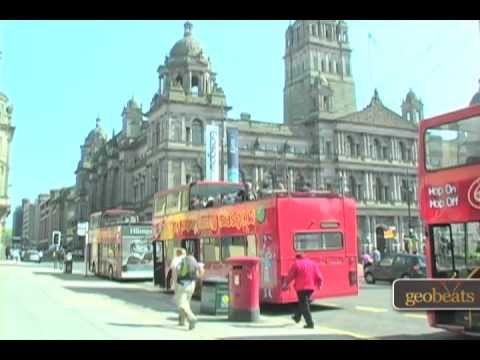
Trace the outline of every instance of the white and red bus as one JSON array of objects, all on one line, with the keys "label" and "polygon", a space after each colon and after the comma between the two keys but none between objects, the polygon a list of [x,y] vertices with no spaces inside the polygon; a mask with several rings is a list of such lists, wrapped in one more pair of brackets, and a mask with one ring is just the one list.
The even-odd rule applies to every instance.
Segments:
[{"label": "white and red bus", "polygon": [[[480,106],[475,106],[424,120],[420,123],[418,171],[419,185],[419,197],[421,216],[425,226],[425,247],[428,278],[480,278]],[[429,323],[432,326],[455,331],[480,333],[480,312],[466,311],[442,311],[428,312]]]},{"label": "white and red bus", "polygon": [[119,209],[111,209],[103,212],[94,213],[90,216],[88,245],[87,256],[87,262],[91,271],[96,275],[101,276],[106,276],[112,279],[153,279],[153,272],[152,268],[153,260],[151,237],[152,231],[151,223],[141,223],[135,212],[131,210]]},{"label": "white and red bus", "polygon": [[324,278],[324,286],[313,294],[314,299],[354,295],[358,295],[357,266],[357,217],[355,200],[331,193],[275,193],[256,200],[246,200],[243,186],[239,184],[198,182],[175,189],[156,194],[153,222],[155,283],[163,287],[170,287],[169,264],[174,254],[174,248],[191,248],[196,258],[205,265],[205,277],[227,277],[226,259],[232,256],[257,256],[261,258],[261,303],[288,303],[298,301],[293,290],[281,291],[282,278],[286,276],[295,259],[295,255],[301,252],[318,263]]}]

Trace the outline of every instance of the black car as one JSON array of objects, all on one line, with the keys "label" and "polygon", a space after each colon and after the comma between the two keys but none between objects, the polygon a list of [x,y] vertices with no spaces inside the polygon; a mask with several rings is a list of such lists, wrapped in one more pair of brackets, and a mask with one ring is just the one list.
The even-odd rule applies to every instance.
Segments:
[{"label": "black car", "polygon": [[393,257],[389,257],[382,260],[380,263],[371,265],[366,268],[364,277],[367,283],[373,284],[378,280],[389,281],[393,281],[400,278],[424,278],[426,275],[426,268],[425,261],[423,256],[406,254],[398,254]]}]

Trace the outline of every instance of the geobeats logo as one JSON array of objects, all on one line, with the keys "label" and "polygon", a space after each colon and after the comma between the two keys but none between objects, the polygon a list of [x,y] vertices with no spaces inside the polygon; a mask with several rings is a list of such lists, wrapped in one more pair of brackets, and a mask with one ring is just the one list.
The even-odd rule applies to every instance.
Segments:
[{"label": "geobeats logo", "polygon": [[476,209],[480,209],[480,178],[477,178],[476,180],[472,182],[469,189],[467,194],[467,198],[471,206],[475,208]]}]

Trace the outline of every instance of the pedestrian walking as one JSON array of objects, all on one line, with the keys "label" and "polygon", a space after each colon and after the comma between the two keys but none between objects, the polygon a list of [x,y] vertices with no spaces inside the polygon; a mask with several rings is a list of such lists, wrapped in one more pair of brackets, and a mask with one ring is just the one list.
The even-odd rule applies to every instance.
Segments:
[{"label": "pedestrian walking", "polygon": [[371,255],[367,253],[365,253],[362,257],[363,267],[364,271],[365,271],[367,267],[372,265],[373,263],[373,259]]},{"label": "pedestrian walking", "polygon": [[295,262],[290,269],[289,273],[283,284],[283,289],[284,291],[288,290],[289,284],[294,281],[298,299],[298,306],[292,318],[296,323],[300,322],[302,314],[306,322],[305,328],[313,329],[314,325],[310,310],[310,298],[316,288],[320,288],[323,284],[323,279],[318,266],[315,262],[307,258],[302,254],[297,254]]},{"label": "pedestrian walking", "polygon": [[202,269],[197,261],[194,257],[192,250],[187,250],[187,256],[182,258],[176,269],[177,271],[177,281],[175,291],[175,298],[177,306],[179,310],[179,325],[183,326],[185,324],[185,320],[188,320],[189,326],[189,330],[194,330],[197,320],[197,319],[190,307],[190,302],[194,292],[197,279],[202,276],[203,269]]},{"label": "pedestrian walking", "polygon": [[180,263],[182,259],[186,256],[186,252],[185,249],[181,248],[177,248],[176,251],[174,258],[171,260],[170,267],[171,274],[170,281],[170,290],[174,291],[177,283],[177,267]]},{"label": "pedestrian walking", "polygon": [[379,250],[377,249],[379,248],[375,248],[375,250],[373,252],[373,259],[375,264],[376,264],[380,263],[381,259],[381,254]]}]

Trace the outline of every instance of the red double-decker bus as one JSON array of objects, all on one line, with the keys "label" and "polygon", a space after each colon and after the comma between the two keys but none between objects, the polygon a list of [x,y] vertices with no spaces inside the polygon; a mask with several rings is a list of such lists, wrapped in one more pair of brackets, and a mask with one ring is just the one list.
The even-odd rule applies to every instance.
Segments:
[{"label": "red double-decker bus", "polygon": [[[425,248],[427,264],[427,275],[432,278],[480,278],[480,106],[475,106],[425,120],[420,123],[418,171],[421,216],[425,225]],[[480,333],[480,312],[468,311],[435,311],[427,313],[430,325],[454,331]]]},{"label": "red double-decker bus", "polygon": [[162,287],[170,287],[169,265],[176,248],[190,248],[205,267],[205,277],[227,277],[226,259],[232,256],[257,256],[261,258],[261,303],[289,303],[297,300],[293,290],[281,291],[282,278],[287,275],[297,253],[302,252],[318,263],[324,277],[324,286],[313,294],[314,299],[358,294],[357,271],[357,230],[356,203],[352,199],[330,193],[273,193],[252,201],[241,184],[198,182],[177,189],[157,194],[155,200],[153,223],[154,249],[154,281]]}]

